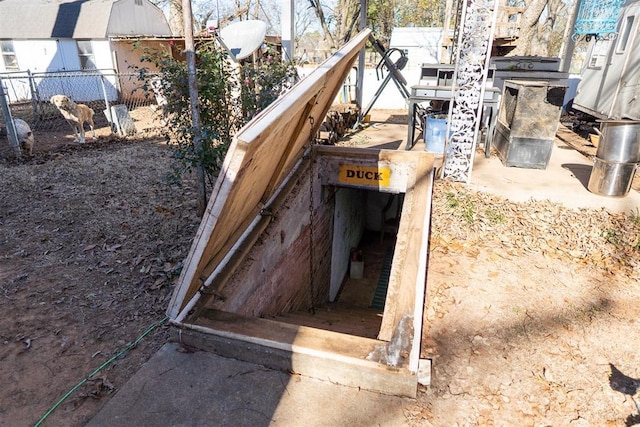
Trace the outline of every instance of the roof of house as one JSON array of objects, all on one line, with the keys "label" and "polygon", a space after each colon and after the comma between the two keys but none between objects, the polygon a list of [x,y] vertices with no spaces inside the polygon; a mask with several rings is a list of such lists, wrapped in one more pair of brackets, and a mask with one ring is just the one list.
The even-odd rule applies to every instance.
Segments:
[{"label": "roof of house", "polygon": [[172,35],[162,11],[147,0],[0,0],[0,39],[39,39],[62,38],[87,39],[105,38],[115,35],[149,35],[153,36]]}]

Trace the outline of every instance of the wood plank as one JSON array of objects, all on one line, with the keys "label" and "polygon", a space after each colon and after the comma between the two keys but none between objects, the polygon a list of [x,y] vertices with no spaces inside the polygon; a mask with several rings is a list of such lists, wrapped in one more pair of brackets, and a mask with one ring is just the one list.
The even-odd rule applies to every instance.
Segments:
[{"label": "wood plank", "polygon": [[[303,111],[298,117],[298,123],[291,123],[289,127],[291,129],[292,135],[297,136],[303,134],[305,127],[310,126],[308,117],[310,115],[316,100],[316,98],[312,98],[305,106]],[[296,144],[289,144],[280,159],[278,164],[276,170],[287,171],[287,164],[291,158],[296,157],[292,151],[296,148]],[[265,191],[266,194],[271,194],[281,181],[282,178],[278,175],[273,177],[266,190]]]},{"label": "wood plank", "polygon": [[557,131],[556,136],[565,143],[577,151],[586,156],[590,158],[596,157],[597,148],[591,144],[588,140],[582,137],[569,129],[564,125],[560,124]]},{"label": "wood plank", "polygon": [[[317,158],[321,165],[320,179],[323,185],[336,185],[398,194],[406,191],[409,176],[415,173],[415,159],[413,153],[402,150],[386,150],[344,147],[334,147],[316,146],[314,148]],[[389,183],[375,183],[368,185],[349,184],[340,180],[339,171],[342,165],[366,166],[389,170],[391,174]]]},{"label": "wood plank", "polygon": [[[427,259],[425,250],[422,246],[428,242],[429,232],[428,226],[431,207],[431,197],[433,177],[433,156],[425,153],[416,153],[415,161],[419,163],[413,176],[411,184],[406,192],[393,262],[382,325],[378,338],[382,340],[391,340],[403,317],[407,315],[422,317],[422,310],[416,310],[416,300],[425,297],[417,292],[423,291],[426,284],[423,273],[426,269]],[[425,283],[419,283],[422,279]]]},{"label": "wood plank", "polygon": [[238,335],[245,335],[247,340],[252,340],[256,342],[272,342],[283,348],[290,348],[292,345],[314,349],[319,352],[334,353],[347,357],[364,360],[377,345],[381,344],[378,340],[296,325],[289,324],[268,319],[243,316],[232,313],[208,309],[193,323],[221,332]]},{"label": "wood plank", "polygon": [[368,338],[376,338],[379,332],[382,318],[382,312],[371,308],[356,307],[343,305],[336,303],[314,308],[314,312],[309,312],[308,310],[282,314],[273,319],[286,323],[315,328]]}]

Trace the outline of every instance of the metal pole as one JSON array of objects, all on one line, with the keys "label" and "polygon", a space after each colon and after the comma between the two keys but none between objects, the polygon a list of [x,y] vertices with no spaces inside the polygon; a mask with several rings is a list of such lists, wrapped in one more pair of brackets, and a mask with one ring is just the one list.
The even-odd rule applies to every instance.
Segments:
[{"label": "metal pole", "polygon": [[[185,51],[188,75],[188,79],[190,102],[190,107],[192,119],[192,125],[194,132],[194,137],[193,142],[196,153],[202,153],[201,128],[201,122],[198,104],[198,98],[197,79],[195,59],[195,46],[193,32],[193,22],[191,0],[182,0],[184,29],[185,37]],[[203,217],[207,205],[206,180],[204,166],[200,163],[197,167],[198,203],[198,216]]]},{"label": "metal pole", "polygon": [[452,64],[452,55],[451,55],[453,43],[453,39],[449,37],[451,20],[451,16],[453,7],[453,0],[446,0],[445,11],[445,19],[443,27],[442,38],[442,44],[438,59],[439,63],[448,64]]},{"label": "metal pole", "polygon": [[[357,77],[356,86],[356,103],[358,107],[362,107],[363,103],[363,83],[365,71],[365,46],[363,46],[359,54],[358,61]],[[367,9],[367,0],[360,0],[360,13],[359,32],[366,28],[367,23],[366,15]],[[365,118],[361,114],[361,119]]]},{"label": "metal pole", "polygon": [[117,126],[118,132],[120,127],[115,124],[113,119],[112,114],[111,108],[109,103],[108,96],[105,83],[104,82],[104,77],[101,73],[100,78],[100,80],[104,99],[105,103],[106,114],[109,121],[112,132],[113,132],[114,128],[114,126]]},{"label": "metal pole", "polygon": [[0,106],[6,123],[8,136],[9,140],[13,147],[15,153],[18,158],[21,158],[21,153],[18,138],[7,99],[8,97],[8,90],[0,77]]},{"label": "metal pole", "polygon": [[27,70],[27,74],[29,83],[29,87],[31,95],[31,99],[33,114],[33,118],[37,117],[41,120],[41,115],[39,111],[39,98],[37,95],[37,93],[33,76],[30,70]]},{"label": "metal pole", "polygon": [[295,8],[293,0],[283,0],[281,5],[282,9],[281,15],[282,41],[283,56],[282,54],[283,61],[285,61],[293,59],[295,54],[295,40],[294,19],[293,19]]}]

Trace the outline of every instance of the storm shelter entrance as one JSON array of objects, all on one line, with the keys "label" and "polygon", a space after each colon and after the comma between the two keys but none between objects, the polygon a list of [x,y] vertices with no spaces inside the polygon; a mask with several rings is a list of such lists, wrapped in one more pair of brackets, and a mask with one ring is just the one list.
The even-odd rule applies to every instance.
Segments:
[{"label": "storm shelter entrance", "polygon": [[[167,309],[176,339],[183,344],[242,360],[319,379],[383,393],[415,397],[419,375],[425,364],[420,355],[433,177],[433,155],[424,152],[316,145],[312,140],[371,32],[365,29],[237,133],[227,153],[205,213]],[[383,243],[394,234],[393,254],[380,259],[391,259],[386,293],[378,307],[362,307],[369,317],[373,310],[376,323],[364,332],[354,330],[353,324],[364,324],[353,303],[349,309],[350,317],[340,316],[323,320],[323,328],[285,317],[301,313],[318,321],[320,312],[346,302],[355,292],[349,280],[371,273],[375,257],[365,252],[365,242]],[[368,209],[368,201],[380,196],[376,209]],[[338,323],[346,323],[351,330],[336,331]],[[383,222],[380,211],[388,205]],[[366,224],[380,221],[377,229]]]},{"label": "storm shelter entrance", "polygon": [[[301,159],[267,202],[258,211],[254,219],[223,259],[206,267],[199,276],[203,286],[172,323],[179,328],[178,339],[189,346],[318,378],[387,393],[414,396],[417,385],[425,287],[433,169],[433,155],[391,150],[314,146],[311,154]],[[213,224],[223,215],[210,218]]]},{"label": "storm shelter entrance", "polygon": [[282,313],[276,317],[279,321],[375,339],[380,331],[392,266],[393,257],[404,197],[403,193],[384,193],[376,191],[345,187],[323,188],[322,193],[332,195],[333,215],[324,217],[332,221],[330,262],[329,290],[325,301],[318,305],[293,312]]}]

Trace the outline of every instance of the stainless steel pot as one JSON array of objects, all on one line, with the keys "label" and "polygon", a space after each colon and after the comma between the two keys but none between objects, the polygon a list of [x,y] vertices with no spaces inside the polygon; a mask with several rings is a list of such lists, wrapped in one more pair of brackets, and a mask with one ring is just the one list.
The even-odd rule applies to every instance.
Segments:
[{"label": "stainless steel pot", "polygon": [[635,163],[626,163],[607,161],[595,157],[593,166],[588,185],[588,190],[593,193],[605,196],[619,197],[626,196],[630,190],[634,176],[637,164]]},{"label": "stainless steel pot", "polygon": [[640,121],[624,120],[602,120],[600,132],[601,134],[597,150],[596,157],[601,160],[625,163],[635,163],[640,162]]}]

